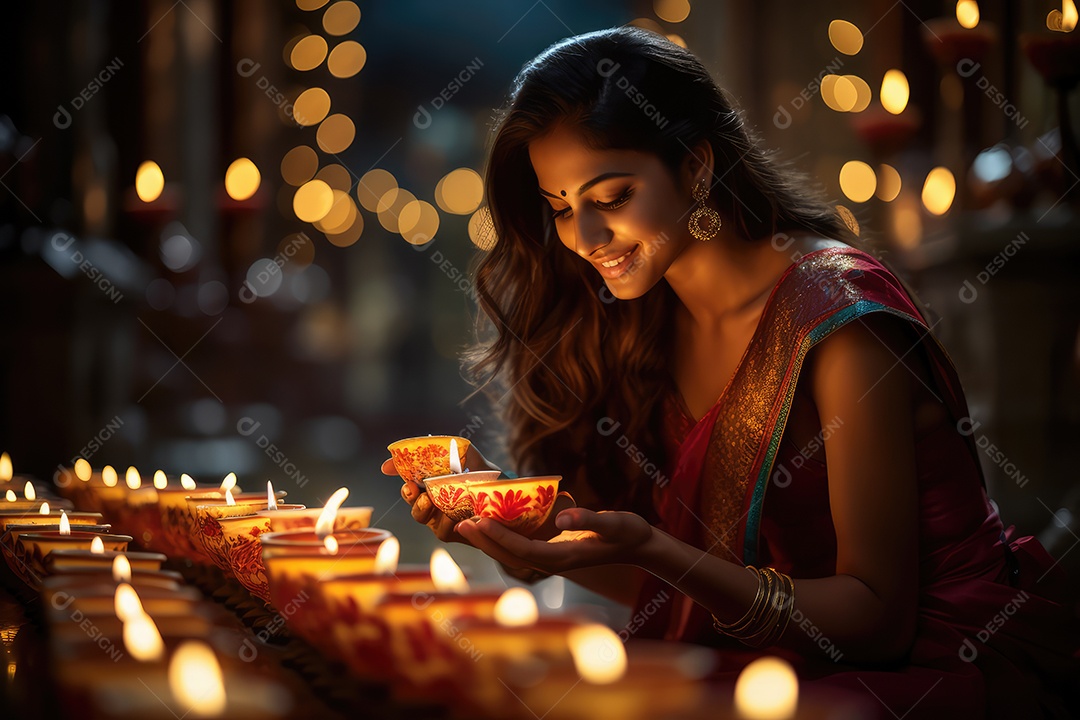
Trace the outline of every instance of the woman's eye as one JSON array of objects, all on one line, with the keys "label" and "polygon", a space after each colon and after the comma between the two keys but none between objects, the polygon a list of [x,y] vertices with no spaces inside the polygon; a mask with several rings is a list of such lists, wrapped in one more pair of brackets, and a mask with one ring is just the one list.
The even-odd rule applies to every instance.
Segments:
[{"label": "woman's eye", "polygon": [[608,210],[612,210],[622,206],[628,201],[631,195],[631,190],[628,189],[615,199],[609,202],[601,202],[599,201],[595,204],[602,209]]},{"label": "woman's eye", "polygon": [[555,211],[551,214],[553,218],[558,219],[569,217],[570,213],[570,207]]}]

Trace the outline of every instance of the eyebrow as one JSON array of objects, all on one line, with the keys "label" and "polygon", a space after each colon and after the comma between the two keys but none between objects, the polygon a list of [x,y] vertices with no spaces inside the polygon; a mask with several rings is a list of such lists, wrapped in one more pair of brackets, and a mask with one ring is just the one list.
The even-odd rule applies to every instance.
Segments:
[{"label": "eyebrow", "polygon": [[[596,184],[603,181],[614,178],[630,176],[633,173],[619,172],[609,172],[600,175],[586,182],[579,187],[577,194],[580,195],[584,193]],[[539,187],[539,192],[543,195],[557,199],[566,200],[563,196],[556,195],[547,191]]]}]

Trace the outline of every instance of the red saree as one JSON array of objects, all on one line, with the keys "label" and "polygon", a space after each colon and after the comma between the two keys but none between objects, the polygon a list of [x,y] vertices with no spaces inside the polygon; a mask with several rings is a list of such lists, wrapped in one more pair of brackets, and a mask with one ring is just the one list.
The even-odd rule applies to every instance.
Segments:
[{"label": "red saree", "polygon": [[[666,402],[665,440],[672,463],[670,485],[653,493],[662,529],[684,541],[739,564],[769,565],[800,580],[835,575],[836,541],[829,505],[826,466],[801,454],[783,435],[802,364],[809,350],[834,330],[869,313],[890,313],[912,329],[912,343],[924,354],[933,375],[933,389],[947,407],[951,418],[916,439],[920,519],[920,592],[918,635],[906,664],[897,667],[866,669],[843,662],[842,650],[817,633],[811,619],[794,617],[787,632],[807,632],[825,652],[821,658],[801,658],[773,649],[794,662],[804,680],[873,693],[897,717],[912,709],[910,717],[1069,716],[1063,697],[1065,686],[1077,677],[1075,618],[1062,602],[1060,570],[1034,537],[1013,538],[1013,528],[1005,529],[986,495],[973,437],[962,433],[968,412],[959,380],[950,361],[897,279],[871,256],[850,248],[830,248],[808,254],[792,265],[779,280],[765,307],[757,329],[731,381],[713,408],[696,424],[675,394]],[[747,648],[714,632],[708,612],[679,593],[650,615],[643,634],[725,648],[723,671],[734,671],[756,655]],[[668,586],[652,577],[642,591],[638,606],[643,607]]]}]

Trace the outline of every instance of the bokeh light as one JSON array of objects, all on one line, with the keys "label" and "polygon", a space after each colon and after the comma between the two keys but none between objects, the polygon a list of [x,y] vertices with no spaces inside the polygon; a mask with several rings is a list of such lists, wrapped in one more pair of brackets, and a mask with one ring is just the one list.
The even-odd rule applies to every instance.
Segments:
[{"label": "bokeh light", "polygon": [[955,12],[957,20],[962,27],[972,29],[978,25],[980,18],[980,13],[978,5],[975,0],[959,0],[956,5]]},{"label": "bokeh light", "polygon": [[925,180],[921,195],[923,204],[928,211],[935,215],[944,215],[950,208],[955,196],[956,184],[954,176],[947,168],[939,166],[932,169]]},{"label": "bokeh light", "polygon": [[349,117],[343,114],[334,114],[326,118],[320,125],[317,131],[317,143],[324,152],[335,154],[341,153],[351,145],[355,137],[355,125]]},{"label": "bokeh light", "polygon": [[293,202],[293,210],[297,217],[304,222],[316,222],[325,216],[330,210],[333,204],[333,191],[330,186],[321,180],[315,179],[306,183],[299,188],[294,195]]},{"label": "bokeh light", "polygon": [[495,247],[497,240],[490,211],[486,205],[476,211],[470,218],[468,225],[468,233],[471,241],[479,250],[489,251]]},{"label": "bokeh light", "polygon": [[135,184],[136,193],[141,201],[148,203],[152,202],[160,196],[164,187],[164,177],[161,169],[155,161],[144,161],[138,168],[136,173]]},{"label": "bokeh light", "polygon": [[332,163],[321,168],[315,176],[315,178],[323,181],[333,189],[349,192],[352,186],[352,175],[344,166],[336,163]]},{"label": "bokeh light", "polygon": [[328,46],[326,39],[319,35],[312,34],[302,38],[293,45],[290,54],[290,65],[295,69],[301,71],[309,71],[318,67],[327,56]]},{"label": "bokeh light", "polygon": [[654,0],[653,4],[655,13],[660,19],[670,23],[680,23],[687,19],[691,9],[690,4],[688,0]]},{"label": "bokeh light", "polygon": [[459,168],[452,171],[442,178],[436,186],[435,199],[440,208],[449,213],[458,214],[469,214],[475,211],[483,200],[484,187],[483,180],[478,172],[470,168]]},{"label": "bokeh light", "polygon": [[299,9],[306,11],[311,11],[316,10],[324,6],[329,0],[296,0],[296,3]]},{"label": "bokeh light", "polygon": [[900,114],[906,107],[909,97],[909,85],[905,74],[897,69],[890,69],[885,74],[882,81],[880,96],[882,106],[889,112],[893,114]]},{"label": "bokeh light", "polygon": [[348,247],[354,244],[362,235],[364,228],[364,223],[363,216],[357,212],[350,226],[342,232],[336,233],[327,233],[326,238],[332,244],[338,247]]},{"label": "bokeh light", "polygon": [[356,192],[358,200],[363,208],[371,212],[376,212],[380,198],[384,196],[390,190],[399,187],[396,178],[389,172],[380,168],[376,168],[365,173],[359,180]]},{"label": "bokeh light", "polygon": [[260,185],[261,176],[255,163],[246,157],[241,157],[231,163],[225,173],[225,185],[228,195],[235,200],[240,201],[248,199],[256,193]]},{"label": "bokeh light", "polygon": [[329,94],[322,88],[314,87],[303,91],[297,98],[293,105],[293,117],[296,123],[303,126],[311,126],[319,123],[326,117],[330,110],[331,102]]},{"label": "bokeh light", "polygon": [[398,231],[407,242],[414,245],[421,245],[425,244],[434,238],[439,227],[440,221],[438,212],[435,207],[426,201],[415,200],[406,204],[401,210],[398,220]]},{"label": "bokeh light", "polygon": [[361,12],[358,6],[349,0],[342,0],[331,5],[325,12],[323,16],[323,26],[328,35],[337,36],[345,35],[355,29],[360,20]]},{"label": "bokeh light", "polygon": [[867,163],[860,161],[848,161],[842,167],[839,174],[839,180],[841,189],[845,195],[854,202],[864,202],[874,195],[877,183],[874,171]]},{"label": "bokeh light", "polygon": [[281,162],[281,176],[288,185],[299,186],[313,178],[318,169],[319,160],[317,152],[309,146],[303,145],[292,148],[286,153]]},{"label": "bokeh light", "polygon": [[889,203],[894,200],[900,192],[902,185],[900,173],[893,166],[886,164],[880,164],[878,171],[878,179],[876,195],[879,199]]},{"label": "bokeh light", "polygon": [[867,108],[872,98],[872,92],[870,87],[864,79],[857,75],[845,75],[844,77],[852,86],[856,93],[856,98],[848,112],[861,112]]},{"label": "bokeh light", "polygon": [[349,227],[357,212],[351,197],[344,191],[337,189],[332,189],[333,197],[331,208],[322,218],[315,223],[315,227],[322,232],[331,234],[342,232]]},{"label": "bokeh light", "polygon": [[332,75],[337,78],[346,78],[354,76],[364,67],[367,57],[365,48],[360,43],[349,40],[338,44],[330,53],[327,63],[327,67]]},{"label": "bokeh light", "polygon": [[855,55],[862,49],[864,41],[863,34],[857,26],[846,20],[835,19],[829,24],[828,35],[831,43],[836,50],[847,55]]},{"label": "bokeh light", "polygon": [[407,190],[395,187],[384,194],[379,200],[376,210],[380,224],[388,231],[397,233],[399,229],[399,218],[402,211],[407,204],[416,200],[415,196]]}]

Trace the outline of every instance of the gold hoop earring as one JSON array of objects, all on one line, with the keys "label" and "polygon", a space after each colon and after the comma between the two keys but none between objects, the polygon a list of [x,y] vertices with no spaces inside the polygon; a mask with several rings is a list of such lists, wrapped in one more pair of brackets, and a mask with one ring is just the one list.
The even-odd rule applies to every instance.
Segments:
[{"label": "gold hoop earring", "polygon": [[[692,213],[688,224],[691,235],[701,241],[708,241],[715,237],[722,224],[721,215],[706,204],[709,194],[709,187],[703,178],[693,185],[692,195],[698,206]],[[702,220],[706,220],[706,226],[702,226]]]}]

